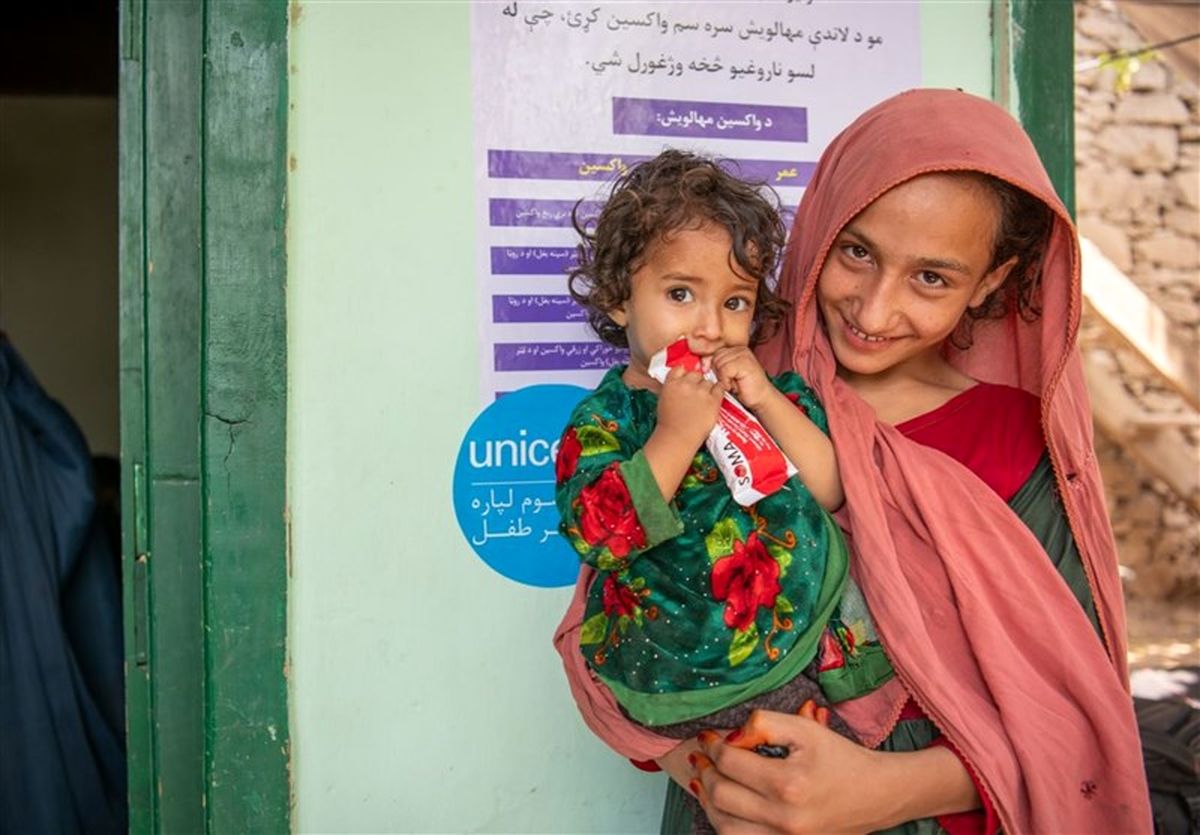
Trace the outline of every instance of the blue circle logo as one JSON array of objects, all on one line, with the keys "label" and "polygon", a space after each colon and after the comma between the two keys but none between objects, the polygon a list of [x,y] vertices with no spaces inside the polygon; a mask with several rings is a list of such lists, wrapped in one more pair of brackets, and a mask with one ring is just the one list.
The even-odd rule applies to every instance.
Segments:
[{"label": "blue circle logo", "polygon": [[453,481],[453,503],[458,524],[474,552],[495,571],[515,581],[537,587],[556,587],[574,584],[581,563],[577,553],[558,532],[559,516],[555,503],[555,461],[560,437],[575,406],[587,393],[586,389],[569,385],[532,385],[501,396],[475,419],[464,438],[457,457]]}]

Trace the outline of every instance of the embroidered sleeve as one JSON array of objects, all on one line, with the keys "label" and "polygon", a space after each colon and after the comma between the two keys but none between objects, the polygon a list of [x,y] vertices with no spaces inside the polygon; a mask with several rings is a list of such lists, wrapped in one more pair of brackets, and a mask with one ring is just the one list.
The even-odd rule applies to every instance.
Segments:
[{"label": "embroidered sleeve", "polygon": [[645,551],[682,533],[683,525],[675,508],[664,500],[643,453],[622,430],[621,422],[596,414],[580,415],[577,409],[576,417],[561,439],[556,464],[556,499],[561,521],[560,529],[586,563],[604,571],[618,570]]},{"label": "embroidered sleeve", "polygon": [[806,413],[810,420],[825,434],[829,433],[828,424],[826,414],[816,395],[798,374],[791,372],[785,372],[772,379],[776,387]]}]

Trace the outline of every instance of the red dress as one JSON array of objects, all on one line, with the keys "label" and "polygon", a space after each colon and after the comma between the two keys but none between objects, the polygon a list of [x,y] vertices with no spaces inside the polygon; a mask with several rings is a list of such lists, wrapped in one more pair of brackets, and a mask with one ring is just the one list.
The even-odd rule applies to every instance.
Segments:
[{"label": "red dress", "polygon": [[[895,428],[910,439],[947,454],[969,469],[1007,502],[1029,479],[1045,450],[1040,418],[1040,404],[1036,397],[1020,389],[999,385],[980,383],[954,397],[934,410],[899,424]],[[964,762],[983,804],[981,809],[938,817],[938,824],[951,835],[997,832],[1000,821],[973,769]],[[901,713],[900,720],[925,718],[924,712],[911,698]],[[945,737],[940,737],[932,744],[941,744],[954,750]]]}]

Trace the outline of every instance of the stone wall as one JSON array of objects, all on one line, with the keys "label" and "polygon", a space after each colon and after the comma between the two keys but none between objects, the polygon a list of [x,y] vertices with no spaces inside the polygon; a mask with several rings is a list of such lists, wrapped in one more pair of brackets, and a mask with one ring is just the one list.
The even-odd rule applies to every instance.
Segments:
[{"label": "stone wall", "polygon": [[[1132,63],[1104,64],[1076,72],[1077,217],[1081,231],[1164,312],[1176,337],[1200,345],[1200,111],[1196,78],[1184,78],[1159,57]],[[1119,445],[1097,432],[1097,449],[1109,494],[1110,511],[1123,565],[1130,569],[1127,588],[1133,597],[1163,598],[1200,597],[1200,513],[1196,495],[1180,496],[1129,449],[1130,439]],[[1157,422],[1149,432],[1176,433],[1200,470],[1200,423],[1193,408],[1095,319],[1086,315],[1080,340],[1088,362],[1119,378],[1123,386]],[[1080,63],[1119,51],[1143,49],[1148,43],[1121,14],[1120,5],[1107,0],[1076,2],[1076,60]]]}]

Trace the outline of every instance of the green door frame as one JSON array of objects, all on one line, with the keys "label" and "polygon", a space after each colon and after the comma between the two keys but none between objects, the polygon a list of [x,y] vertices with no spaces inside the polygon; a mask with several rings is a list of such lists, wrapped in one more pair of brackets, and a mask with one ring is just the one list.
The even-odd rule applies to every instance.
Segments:
[{"label": "green door frame", "polygon": [[1073,215],[1075,208],[1074,75],[1074,4],[1068,0],[992,0],[993,38],[993,99],[1014,114],[1031,137],[1061,199]]},{"label": "green door frame", "polygon": [[120,0],[120,270],[122,467],[123,545],[130,822],[131,832],[286,832],[290,829],[289,742],[286,662],[287,539],[285,463],[286,391],[285,233],[288,9],[285,0],[233,3],[214,0]]}]

